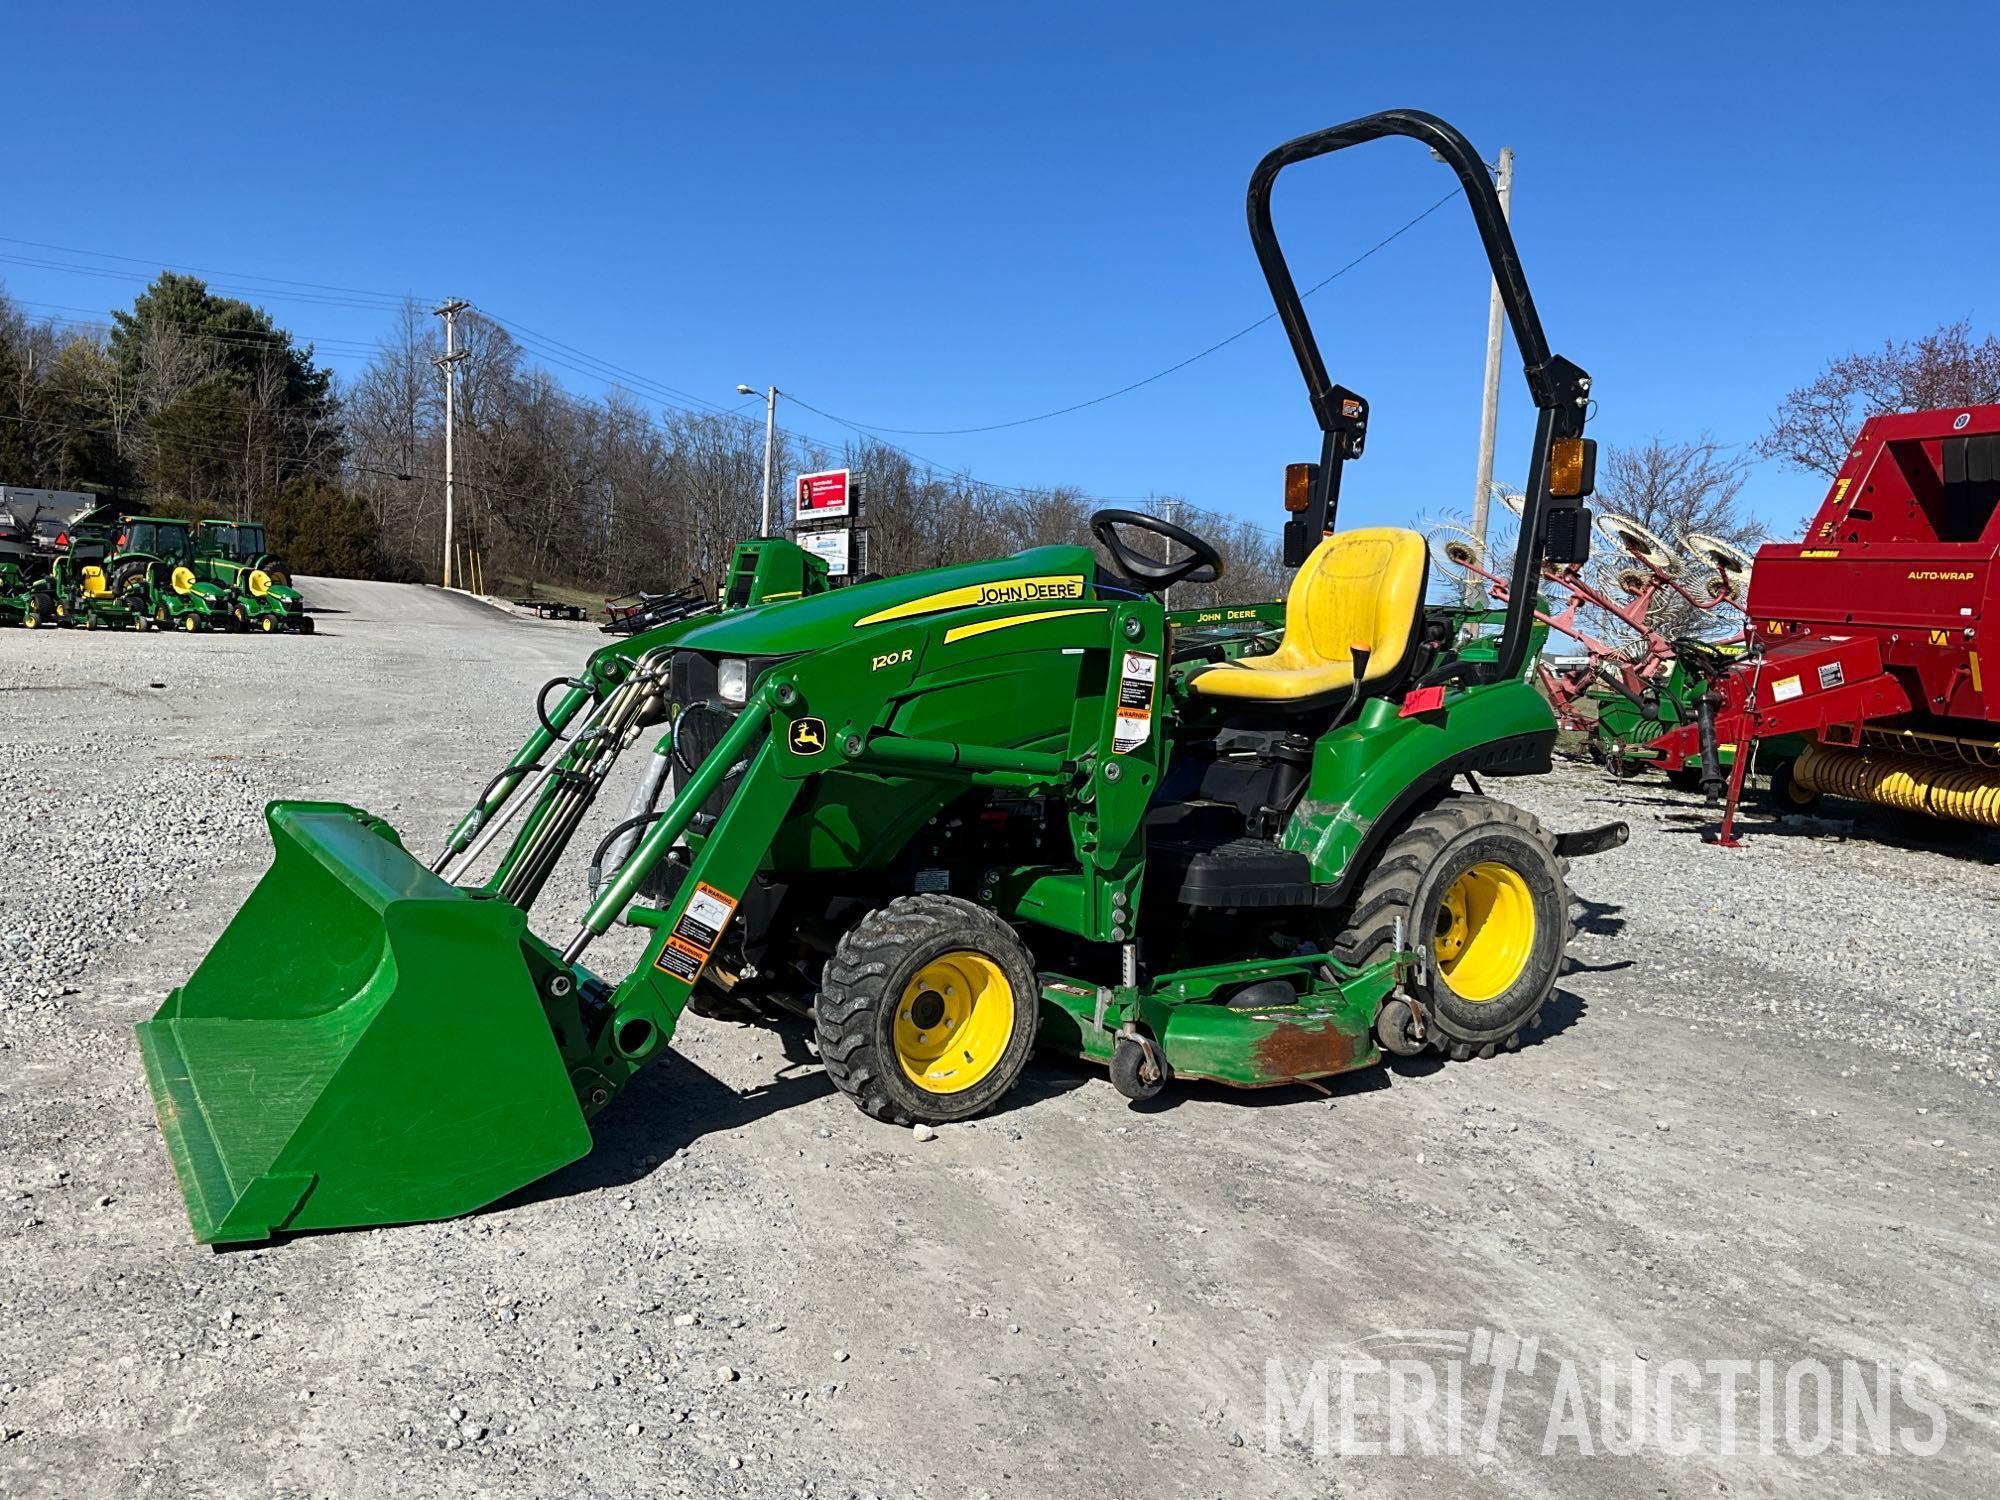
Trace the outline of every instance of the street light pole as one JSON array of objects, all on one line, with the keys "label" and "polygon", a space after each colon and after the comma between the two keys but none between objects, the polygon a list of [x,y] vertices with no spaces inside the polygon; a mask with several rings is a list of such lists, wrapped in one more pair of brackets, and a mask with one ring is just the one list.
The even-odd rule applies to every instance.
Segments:
[{"label": "street light pole", "polygon": [[[773,385],[766,391],[767,415],[762,487],[762,501],[760,535],[771,536],[772,476],[775,429],[775,403],[780,391]],[[736,388],[739,394],[755,396],[756,392],[749,385],[739,384]]]}]

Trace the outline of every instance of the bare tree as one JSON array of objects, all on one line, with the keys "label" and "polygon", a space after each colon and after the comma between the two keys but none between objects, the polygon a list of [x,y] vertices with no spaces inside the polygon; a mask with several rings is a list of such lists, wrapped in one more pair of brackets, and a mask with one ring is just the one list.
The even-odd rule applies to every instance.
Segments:
[{"label": "bare tree", "polygon": [[1779,404],[1769,431],[1752,447],[1756,457],[1781,459],[1793,467],[1834,477],[1841,468],[1864,419],[1882,412],[1927,410],[2000,400],[2000,339],[1990,334],[1975,342],[1969,319],[1961,319],[1911,341],[1886,341],[1878,352],[1845,354],[1830,361],[1814,380],[1789,392]]}]

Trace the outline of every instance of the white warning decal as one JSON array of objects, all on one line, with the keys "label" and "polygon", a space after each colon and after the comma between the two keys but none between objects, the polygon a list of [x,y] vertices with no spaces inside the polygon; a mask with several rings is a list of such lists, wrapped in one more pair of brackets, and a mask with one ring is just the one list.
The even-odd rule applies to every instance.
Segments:
[{"label": "white warning decal", "polygon": [[698,883],[695,891],[655,961],[655,967],[690,983],[697,978],[736,907],[736,901],[720,890],[705,883]]},{"label": "white warning decal", "polygon": [[1147,742],[1151,736],[1154,698],[1157,680],[1158,658],[1149,654],[1129,651],[1124,654],[1119,686],[1113,741],[1115,753],[1129,754]]},{"label": "white warning decal", "polygon": [[1803,690],[1799,676],[1791,676],[1776,680],[1772,686],[1772,697],[1775,702],[1785,702],[1802,696]]}]

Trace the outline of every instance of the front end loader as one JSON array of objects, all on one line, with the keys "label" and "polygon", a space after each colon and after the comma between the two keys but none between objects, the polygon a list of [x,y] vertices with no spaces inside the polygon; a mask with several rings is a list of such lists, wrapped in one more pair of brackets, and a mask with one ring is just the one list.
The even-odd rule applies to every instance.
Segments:
[{"label": "front end loader", "polygon": [[[1298,569],[1274,631],[1184,653],[1161,599],[1174,584],[1218,576],[1222,556],[1202,537],[1149,515],[1106,510],[1091,519],[1108,566],[1085,546],[1055,546],[690,618],[605,645],[578,675],[545,686],[532,732],[425,865],[381,818],[342,803],[278,802],[268,809],[275,863],[209,956],[138,1032],[146,1070],[197,1239],[242,1242],[289,1231],[443,1218],[488,1204],[590,1150],[592,1121],[668,1046],[685,1013],[808,1021],[829,1078],[872,1118],[895,1123],[961,1121],[1004,1100],[1038,1045],[1101,1064],[1128,1098],[1151,1098],[1179,1078],[1258,1087],[1317,1081],[1398,1053],[1470,1058],[1517,1046],[1552,991],[1570,930],[1566,859],[1622,841],[1621,824],[1559,838],[1471,782],[1545,772],[1557,727],[1527,676],[1539,566],[1588,546],[1588,378],[1549,349],[1482,161],[1456,129],[1427,114],[1395,110],[1299,139],[1269,154],[1250,184],[1250,230],[1323,432],[1320,461],[1287,471],[1286,561]],[[1513,596],[1495,634],[1466,641],[1460,612],[1426,607],[1426,545],[1410,530],[1334,528],[1343,465],[1362,455],[1368,403],[1329,380],[1270,221],[1271,184],[1284,166],[1388,135],[1429,145],[1458,174],[1512,321],[1538,416]],[[597,844],[582,918],[551,941],[528,918],[625,751],[651,750],[624,812]],[[644,933],[643,957],[621,977],[587,967],[588,950],[620,921]]]}]

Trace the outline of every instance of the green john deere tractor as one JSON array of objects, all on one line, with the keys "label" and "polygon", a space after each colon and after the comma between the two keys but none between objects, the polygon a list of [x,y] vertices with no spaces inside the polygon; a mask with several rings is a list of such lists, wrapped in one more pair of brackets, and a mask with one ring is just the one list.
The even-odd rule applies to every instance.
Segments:
[{"label": "green john deere tractor", "polygon": [[22,625],[31,629],[56,624],[54,595],[50,590],[46,571],[31,560],[0,555],[0,625]]},{"label": "green john deere tractor", "polygon": [[[114,562],[117,552],[116,532],[112,527],[80,523],[69,526],[46,576],[46,597],[52,604],[57,623],[93,630],[101,628],[145,630],[148,617],[135,609],[135,600],[114,586]],[[47,623],[37,607],[38,623]]]},{"label": "green john deere tractor", "polygon": [[[425,866],[382,818],[332,801],[272,803],[273,866],[199,968],[138,1031],[149,1083],[198,1240],[243,1242],[285,1231],[439,1218],[477,1209],[589,1152],[592,1121],[669,1042],[685,1013],[808,1018],[828,1075],[868,1116],[895,1123],[960,1121],[1002,1101],[1038,1045],[1097,1063],[1135,1100],[1185,1078],[1256,1087],[1322,1079],[1396,1053],[1472,1058],[1515,1047],[1553,990],[1571,927],[1565,858],[1622,842],[1622,824],[1558,837],[1473,782],[1545,772],[1557,726],[1526,674],[1535,582],[1544,556],[1574,561],[1588,545],[1588,378],[1549,349],[1480,156],[1436,117],[1397,110],[1307,136],[1271,152],[1251,178],[1250,230],[1322,428],[1321,461],[1287,472],[1286,559],[1298,569],[1270,650],[1181,656],[1159,597],[1176,582],[1219,573],[1217,549],[1179,526],[1129,511],[1098,512],[1092,527],[1116,569],[1082,546],[1056,546],[691,618],[605,645],[578,675],[544,687],[535,728]],[[1457,172],[1507,306],[1538,416],[1511,606],[1483,649],[1459,651],[1455,614],[1426,609],[1424,539],[1400,528],[1333,531],[1343,465],[1363,452],[1368,403],[1329,380],[1270,222],[1270,188],[1284,166],[1387,135],[1431,146]],[[553,942],[529,929],[529,915],[625,748],[653,741],[632,810],[603,835],[582,920]],[[586,967],[588,949],[621,920],[644,933],[643,956],[622,978]]]},{"label": "green john deere tractor", "polygon": [[160,630],[178,629],[187,632],[233,628],[229,589],[201,577],[190,523],[178,518],[139,516],[121,520],[107,568],[112,594],[134,614]]},{"label": "green john deere tractor", "polygon": [[30,526],[16,523],[10,514],[0,511],[0,625],[21,625],[33,628],[55,623],[55,599],[48,577],[52,557],[49,551],[39,544]]},{"label": "green john deere tractor", "polygon": [[195,570],[202,578],[226,591],[228,613],[235,628],[268,633],[283,631],[312,634],[314,625],[282,559],[268,550],[263,525],[204,518],[195,535]]}]

